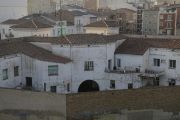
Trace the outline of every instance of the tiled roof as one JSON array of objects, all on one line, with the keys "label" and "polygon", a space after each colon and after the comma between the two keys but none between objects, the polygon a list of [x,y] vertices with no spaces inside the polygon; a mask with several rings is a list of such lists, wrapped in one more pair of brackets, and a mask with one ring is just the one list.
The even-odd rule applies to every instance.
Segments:
[{"label": "tiled roof", "polygon": [[26,21],[29,21],[27,20],[18,20],[14,19],[10,19],[8,20],[7,20],[1,23],[2,24],[18,24],[22,23]]},{"label": "tiled roof", "polygon": [[19,42],[2,43],[0,45],[0,57],[2,56],[15,54],[22,53],[32,58],[35,58],[39,60],[52,62],[63,63],[71,62],[71,60],[60,56],[55,55],[50,51],[44,49],[36,46],[30,43],[22,41],[17,41]]},{"label": "tiled roof", "polygon": [[23,23],[16,25],[10,27],[12,28],[51,28],[52,26],[48,24],[46,24],[36,21],[26,21],[28,22],[23,22]]},{"label": "tiled roof", "polygon": [[117,26],[116,22],[107,21],[101,20],[102,21],[98,21],[84,26],[85,27],[117,27]]},{"label": "tiled roof", "polygon": [[163,48],[176,49],[180,49],[180,39],[168,39],[152,38],[129,38],[121,44],[116,50],[115,53],[118,54],[118,53],[121,54],[128,54],[143,55],[150,47],[157,48]]},{"label": "tiled roof", "polygon": [[67,10],[62,10],[62,12],[66,13],[73,16],[77,16],[88,15],[87,13],[74,10],[71,11]]},{"label": "tiled roof", "polygon": [[112,42],[123,39],[127,38],[126,36],[122,35],[113,35],[103,36],[99,34],[69,34],[71,35],[66,35],[63,37],[30,37],[26,38],[26,40],[24,41],[31,42],[44,42],[56,44],[90,44],[101,43]]}]

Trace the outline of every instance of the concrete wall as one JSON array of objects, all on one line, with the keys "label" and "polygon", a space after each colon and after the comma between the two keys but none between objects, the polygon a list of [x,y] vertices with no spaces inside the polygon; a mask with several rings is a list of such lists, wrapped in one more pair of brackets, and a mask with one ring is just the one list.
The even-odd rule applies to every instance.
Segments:
[{"label": "concrete wall", "polygon": [[[66,99],[67,101],[67,119],[70,120],[78,120],[83,119],[90,120],[94,119],[95,120],[106,120],[105,118],[109,118],[108,120],[119,120],[120,118],[124,120],[161,120],[158,118],[163,118],[167,120],[174,120],[169,118],[175,118],[175,116],[179,117],[179,112],[175,112],[176,111],[180,111],[180,106],[178,103],[180,98],[179,94],[180,88],[179,86],[176,87],[163,87],[147,89],[141,89],[125,90],[115,91],[93,92],[88,93],[72,94],[68,94]],[[127,111],[122,109],[133,110],[140,110],[142,111]],[[153,110],[142,110],[143,109],[155,109]],[[146,114],[146,119],[142,116]],[[160,110],[155,110],[157,109],[162,109]],[[134,116],[134,119],[131,117]],[[164,114],[163,112],[164,109]],[[113,115],[116,114],[115,116]]]},{"label": "concrete wall", "polygon": [[[16,55],[18,56],[14,55],[10,55],[3,58],[0,58],[0,84],[1,82],[0,87],[10,88],[14,88],[20,86],[21,82],[21,55],[19,54]],[[3,80],[3,69],[8,69],[8,79]],[[17,66],[19,67],[18,71],[19,69],[19,74],[18,76],[14,76],[14,67],[15,67]]]},{"label": "concrete wall", "polygon": [[6,120],[12,119],[15,120],[20,120],[25,119],[32,120],[47,119],[48,117],[51,118],[55,118],[52,120],[61,120],[65,120],[66,114],[66,96],[62,94],[51,93],[39,92],[27,91],[11,89],[6,89],[0,88],[0,95],[4,97],[0,97],[0,101],[4,104],[0,104],[0,112],[1,110],[0,118],[4,119],[6,116]]}]

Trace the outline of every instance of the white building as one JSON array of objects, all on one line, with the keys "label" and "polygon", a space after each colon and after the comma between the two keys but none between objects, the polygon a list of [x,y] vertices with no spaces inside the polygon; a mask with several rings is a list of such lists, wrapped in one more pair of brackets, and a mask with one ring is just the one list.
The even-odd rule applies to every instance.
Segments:
[{"label": "white building", "polygon": [[[56,38],[56,37],[51,38],[47,37],[36,37],[22,38],[17,42],[17,40],[3,41],[0,44],[1,57],[0,62],[2,74],[0,74],[0,87],[14,88],[18,86],[32,86],[35,90],[62,93],[73,93],[91,91],[98,91],[126,89],[137,88],[151,86],[169,86],[180,85],[179,69],[178,68],[180,56],[179,55],[180,44],[179,39],[138,38],[130,38],[120,35],[114,35],[104,36],[97,34],[74,34],[70,35],[67,35]],[[18,74],[14,75],[17,70],[16,66],[18,66],[19,75],[21,79],[15,78]]]},{"label": "white building", "polygon": [[87,25],[83,27],[86,29],[86,33],[90,33],[103,34],[105,35],[110,34],[119,34],[120,25],[119,27],[116,23],[116,22],[107,21],[101,20],[103,21],[98,21]]}]

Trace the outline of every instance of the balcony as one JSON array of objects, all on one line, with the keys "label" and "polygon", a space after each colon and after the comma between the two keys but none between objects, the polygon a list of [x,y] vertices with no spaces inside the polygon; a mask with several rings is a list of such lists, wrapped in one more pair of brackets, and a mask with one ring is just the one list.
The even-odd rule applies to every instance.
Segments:
[{"label": "balcony", "polygon": [[5,34],[5,35],[7,38],[12,37],[14,37],[14,34],[10,33],[9,34]]},{"label": "balcony", "polygon": [[138,70],[121,70],[119,69],[115,70],[111,70],[106,68],[105,71],[107,73],[111,73],[124,74],[129,74],[136,73],[140,73],[140,70],[136,69]]},{"label": "balcony", "polygon": [[174,20],[170,19],[166,19],[168,20],[164,20],[167,21],[172,22]]},{"label": "balcony", "polygon": [[82,24],[76,24],[76,27],[82,27],[84,25]]},{"label": "balcony", "polygon": [[145,72],[141,73],[142,78],[143,76],[146,77],[159,77],[163,75],[164,75],[164,71],[160,71],[148,70],[146,68]]}]

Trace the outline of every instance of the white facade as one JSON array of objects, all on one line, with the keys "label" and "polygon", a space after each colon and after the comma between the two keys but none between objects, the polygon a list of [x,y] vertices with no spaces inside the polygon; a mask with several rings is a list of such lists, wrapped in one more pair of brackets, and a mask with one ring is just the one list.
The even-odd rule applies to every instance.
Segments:
[{"label": "white facade", "polygon": [[[0,31],[2,31],[1,34],[1,39],[3,39],[10,38],[14,36],[13,28],[12,30],[10,27],[17,24],[1,24],[0,26],[1,30]],[[11,33],[13,36],[10,36],[10,32]],[[9,36],[11,37],[8,37]]]},{"label": "white facade", "polygon": [[109,28],[105,27],[85,27],[86,31],[86,33],[89,33],[102,34],[106,35],[111,34],[119,34],[119,27],[107,27]]},{"label": "white facade", "polygon": [[42,36],[47,37],[51,36],[50,35],[50,30],[53,28],[40,28],[36,29],[26,28],[27,29],[23,28],[13,28],[14,39],[15,38],[23,37],[32,36],[39,36],[44,37]]}]

